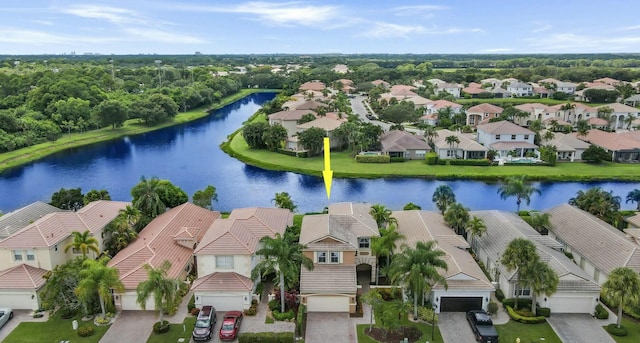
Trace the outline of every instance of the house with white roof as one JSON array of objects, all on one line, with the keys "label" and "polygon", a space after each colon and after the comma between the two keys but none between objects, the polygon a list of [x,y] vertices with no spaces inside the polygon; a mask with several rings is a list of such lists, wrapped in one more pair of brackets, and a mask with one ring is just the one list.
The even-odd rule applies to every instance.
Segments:
[{"label": "house with white roof", "polygon": [[508,121],[500,121],[492,123],[482,124],[477,127],[477,139],[479,143],[490,149],[497,150],[497,158],[507,158],[513,155],[517,157],[524,157],[527,152],[531,151],[535,152],[538,148],[534,143],[535,133],[532,131]]},{"label": "house with white roof", "polygon": [[37,201],[33,203],[16,210],[0,216],[0,240],[8,237],[19,230],[50,213],[59,212],[63,212],[65,211],[41,201]]},{"label": "house with white roof", "polygon": [[[579,139],[574,135],[557,132],[553,132],[553,138],[547,140],[543,138],[540,143],[541,146],[547,145],[556,147],[557,151],[557,159],[560,161],[569,161],[573,162],[582,160],[582,153],[591,145]],[[540,135],[544,137],[544,132]]]},{"label": "house with white roof", "polygon": [[511,81],[507,87],[507,91],[508,91],[515,97],[532,96],[533,94],[533,88],[530,84],[516,81]]},{"label": "house with white roof", "polygon": [[[466,159],[483,159],[487,157],[488,148],[480,144],[472,137],[467,134],[452,131],[445,129],[437,131],[438,136],[433,139],[435,151],[440,159],[451,159],[455,158]],[[458,138],[459,142],[453,145],[447,143],[447,137],[454,136]]]}]

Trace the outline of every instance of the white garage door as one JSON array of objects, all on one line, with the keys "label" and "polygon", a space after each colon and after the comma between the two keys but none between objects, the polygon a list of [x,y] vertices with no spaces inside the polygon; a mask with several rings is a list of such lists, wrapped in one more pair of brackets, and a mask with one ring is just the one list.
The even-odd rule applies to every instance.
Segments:
[{"label": "white garage door", "polygon": [[210,305],[215,307],[216,311],[222,311],[243,310],[243,296],[235,295],[230,295],[226,296],[222,295],[203,295],[199,296],[200,306]]},{"label": "white garage door", "polygon": [[37,301],[36,299],[32,300],[31,297],[31,293],[16,293],[8,292],[6,293],[0,293],[0,306],[4,307],[8,307],[14,309],[24,309],[33,310],[38,307]]},{"label": "white garage door", "polygon": [[595,306],[592,297],[562,297],[554,296],[549,299],[549,306],[552,313],[593,313]]},{"label": "white garage door", "polygon": [[345,296],[307,296],[307,311],[312,312],[349,312],[349,297]]}]

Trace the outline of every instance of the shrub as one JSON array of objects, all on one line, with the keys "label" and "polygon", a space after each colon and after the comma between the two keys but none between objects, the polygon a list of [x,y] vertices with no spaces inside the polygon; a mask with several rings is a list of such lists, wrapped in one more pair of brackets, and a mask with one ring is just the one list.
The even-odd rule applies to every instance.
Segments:
[{"label": "shrub", "polygon": [[355,160],[356,158],[356,162],[361,163],[390,163],[390,157],[387,155],[356,155]]},{"label": "shrub", "polygon": [[195,297],[193,294],[189,301],[187,305],[188,312],[190,312],[190,314],[195,307]]},{"label": "shrub", "polygon": [[280,321],[287,321],[295,318],[295,314],[293,310],[289,310],[283,313],[282,313],[278,310],[272,310],[272,314],[274,319]]},{"label": "shrub", "polygon": [[438,156],[437,153],[433,152],[429,152],[425,157],[425,160],[428,165],[433,165],[437,164],[438,160]]},{"label": "shrub", "polygon": [[492,162],[487,159],[452,159],[450,160],[449,161],[449,165],[458,165],[477,166],[490,166]]},{"label": "shrub", "polygon": [[438,159],[437,162],[438,165],[447,165],[449,160],[443,159]]},{"label": "shrub", "polygon": [[294,333],[290,332],[277,332],[279,333],[272,332],[250,333],[247,332],[238,334],[238,343],[253,343],[257,342],[264,343],[293,343],[295,340]]},{"label": "shrub", "polygon": [[244,315],[249,316],[255,316],[257,313],[257,308],[256,308],[252,306],[248,309],[246,309],[243,311]]},{"label": "shrub", "polygon": [[598,319],[608,319],[609,315],[609,313],[601,304],[597,304],[595,308],[595,317]]},{"label": "shrub", "polygon": [[627,335],[628,334],[627,329],[623,326],[617,327],[616,323],[614,323],[607,325],[606,329],[606,331],[612,335],[622,337]]},{"label": "shrub", "polygon": [[109,324],[112,318],[107,316],[104,317],[100,315],[101,316],[96,317],[95,319],[95,323],[99,325],[104,325]]},{"label": "shrub", "polygon": [[168,332],[170,329],[170,325],[168,321],[164,320],[165,321],[154,323],[153,328],[153,332],[157,334],[162,334]]},{"label": "shrub", "polygon": [[268,302],[268,306],[271,311],[273,311],[280,308],[280,301],[278,299],[274,299]]},{"label": "shrub", "polygon": [[191,308],[190,314],[194,316],[197,316],[199,314],[200,310],[199,308],[193,308],[192,310]]},{"label": "shrub", "polygon": [[304,304],[300,304],[296,318],[296,329],[299,337],[304,337],[304,326],[306,311],[306,307]]},{"label": "shrub", "polygon": [[77,312],[73,310],[68,308],[65,308],[61,310],[60,317],[62,319],[70,319],[74,317],[76,313]]},{"label": "shrub", "polygon": [[256,306],[257,308],[258,304],[258,300],[256,299],[252,299],[251,306]]},{"label": "shrub", "polygon": [[516,312],[511,306],[507,305],[506,304],[506,309],[511,319],[518,322],[525,324],[535,324],[542,323],[546,320],[544,316],[529,317],[523,316]]},{"label": "shrub", "polygon": [[497,312],[499,308],[499,305],[496,303],[492,301],[487,306],[489,314],[495,315]]},{"label": "shrub", "polygon": [[93,327],[89,326],[84,326],[79,328],[78,328],[77,332],[80,337],[88,337],[93,335],[95,331]]},{"label": "shrub", "polygon": [[503,301],[505,297],[503,291],[500,289],[496,289],[495,294],[496,297],[498,301],[502,302]]},{"label": "shrub", "polygon": [[376,290],[381,296],[383,300],[388,301],[398,299],[400,299],[402,295],[401,292],[400,288],[394,287],[392,288],[376,288]]},{"label": "shrub", "polygon": [[[518,308],[531,308],[531,299],[524,298],[519,298],[518,301]],[[506,310],[506,306],[516,307],[515,306],[515,298],[506,298],[501,301],[503,305],[503,306]]]},{"label": "shrub", "polygon": [[397,162],[406,162],[404,161],[408,160],[403,157],[391,157],[390,160],[390,162],[394,163]]},{"label": "shrub", "polygon": [[264,290],[264,284],[261,282],[260,281],[256,287],[255,294],[262,295],[262,294]]},{"label": "shrub", "polygon": [[551,312],[550,308],[544,307],[540,307],[536,309],[537,314],[543,316],[547,318],[549,318],[551,314]]},{"label": "shrub", "polygon": [[434,317],[434,310],[428,307],[424,307],[420,306],[419,308],[418,306],[418,318],[421,320],[426,322],[430,324],[432,323],[432,319],[435,323],[433,324],[438,324],[438,317],[436,314]]}]

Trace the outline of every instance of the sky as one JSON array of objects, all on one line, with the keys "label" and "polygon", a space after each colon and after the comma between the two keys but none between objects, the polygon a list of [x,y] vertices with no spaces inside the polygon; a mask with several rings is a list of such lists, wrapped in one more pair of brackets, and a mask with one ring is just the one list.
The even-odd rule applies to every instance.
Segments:
[{"label": "sky", "polygon": [[352,54],[357,53],[450,53],[499,54],[542,53],[597,53],[640,52],[640,0],[610,0],[606,1],[564,0],[509,1],[487,0],[410,1],[346,0],[301,1],[137,0],[86,1],[80,0],[28,0],[16,1],[2,0],[0,7],[0,54],[62,54],[66,53],[135,54],[247,54],[278,53],[301,54],[336,53]]}]

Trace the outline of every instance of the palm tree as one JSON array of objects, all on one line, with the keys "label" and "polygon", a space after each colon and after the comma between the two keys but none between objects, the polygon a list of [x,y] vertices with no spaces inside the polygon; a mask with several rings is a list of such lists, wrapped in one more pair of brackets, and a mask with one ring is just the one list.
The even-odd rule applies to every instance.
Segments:
[{"label": "palm tree", "polygon": [[153,268],[150,264],[145,264],[144,267],[148,274],[148,279],[139,283],[136,290],[137,296],[137,302],[145,311],[148,298],[153,295],[155,311],[160,313],[159,323],[163,326],[163,322],[164,309],[168,309],[175,301],[180,282],[181,280],[169,278],[166,274],[171,267],[171,263],[166,259],[159,268]]},{"label": "palm tree", "polygon": [[551,215],[550,213],[530,212],[530,222],[531,226],[539,232],[541,233],[545,230],[550,227],[550,219]]},{"label": "palm tree", "polygon": [[480,237],[484,234],[485,234],[487,229],[486,225],[482,219],[475,216],[473,216],[471,220],[468,221],[465,229],[469,236],[469,241],[473,242],[474,238],[476,237]]},{"label": "palm tree", "polygon": [[559,281],[558,276],[554,270],[545,263],[541,261],[537,261],[531,265],[525,277],[531,289],[532,303],[531,312],[535,314],[537,313],[536,300],[536,296],[538,293],[546,295],[551,295],[555,293],[557,289]]},{"label": "palm tree", "polygon": [[133,188],[131,192],[133,197],[133,206],[139,210],[149,221],[166,211],[166,206],[160,198],[160,193],[163,187],[157,177],[153,177],[147,180],[143,175],[139,184]]},{"label": "palm tree", "polygon": [[448,206],[456,202],[455,195],[451,187],[445,184],[446,185],[441,185],[437,187],[432,196],[432,200],[440,211],[443,216]]},{"label": "palm tree", "polygon": [[586,137],[590,129],[590,126],[587,120],[581,119],[576,122],[576,127],[578,134],[578,136]]},{"label": "palm tree", "polygon": [[549,130],[547,130],[542,137],[544,141],[550,141],[554,139],[555,137],[555,135],[553,131]]},{"label": "palm tree", "polygon": [[397,219],[392,216],[392,211],[384,206],[385,205],[376,204],[372,205],[369,212],[376,222],[379,228],[384,228],[391,224],[397,224]]},{"label": "palm tree", "polygon": [[640,300],[640,278],[636,272],[629,268],[623,267],[617,267],[609,275],[607,280],[603,285],[602,289],[605,296],[611,303],[614,306],[618,306],[618,310],[617,327],[620,328],[621,324],[623,305],[628,304],[637,304]]},{"label": "palm tree", "polygon": [[457,153],[455,151],[454,146],[457,146],[460,142],[459,138],[458,137],[454,135],[450,135],[445,138],[445,142],[450,145],[449,146],[450,150],[452,151],[452,155],[455,157],[457,157]]},{"label": "palm tree", "polygon": [[135,226],[140,219],[142,214],[140,210],[130,205],[128,205],[123,209],[119,210],[119,216],[123,217],[131,228],[135,227]]},{"label": "palm tree", "polygon": [[456,233],[461,235],[464,234],[469,221],[469,210],[459,203],[455,203],[450,205],[444,215],[444,220]]},{"label": "palm tree", "polygon": [[102,315],[106,317],[106,303],[111,304],[112,300],[112,289],[120,292],[124,292],[124,287],[119,277],[119,273],[116,268],[106,267],[109,257],[104,257],[97,260],[86,259],[83,263],[83,268],[79,274],[81,278],[75,290],[76,295],[81,299],[87,300],[91,298],[97,293],[101,307]]},{"label": "palm tree", "polygon": [[275,194],[275,198],[271,200],[274,202],[278,208],[288,209],[292,212],[294,212],[295,211],[297,207],[287,192],[281,192]]},{"label": "palm tree", "polygon": [[621,197],[613,195],[612,191],[607,192],[598,187],[592,187],[585,192],[581,190],[576,193],[576,197],[570,199],[568,204],[575,206],[596,216],[610,223],[614,220],[615,214],[619,211],[620,207]]},{"label": "palm tree", "polygon": [[523,200],[529,205],[531,200],[530,198],[533,193],[542,194],[539,190],[531,185],[526,181],[526,175],[518,176],[506,178],[506,183],[500,187],[498,191],[502,199],[506,199],[509,197],[516,196],[517,212],[521,211],[520,210],[520,206]]},{"label": "palm tree", "polygon": [[[394,250],[396,250],[398,241],[402,240],[406,237],[397,231],[396,225],[391,224],[388,228],[379,228],[380,237],[371,237],[371,249],[374,254],[379,257],[386,256],[386,261],[385,266],[390,264],[390,259],[393,254]],[[380,263],[377,264],[381,265]]]},{"label": "palm tree", "polygon": [[73,248],[73,249],[81,252],[84,259],[89,251],[93,251],[95,254],[99,254],[98,240],[94,237],[88,229],[82,233],[76,231],[72,232],[73,241],[69,243],[65,246],[64,253],[68,252],[69,249]]},{"label": "palm tree", "polygon": [[[515,270],[518,274],[518,277],[516,283],[518,289],[523,289],[519,286],[523,286],[524,279],[527,275],[530,266],[539,261],[539,257],[536,251],[535,245],[529,240],[522,238],[516,238],[509,243],[502,255],[500,263],[509,271]],[[516,291],[515,298],[514,308],[518,309],[518,303],[519,293]]]},{"label": "palm tree", "polygon": [[256,279],[260,276],[264,274],[276,271],[279,279],[280,296],[281,306],[281,312],[285,313],[285,297],[284,293],[288,283],[290,285],[299,280],[301,266],[303,266],[308,270],[312,270],[314,266],[313,261],[304,255],[301,250],[306,247],[298,243],[291,242],[283,237],[278,232],[274,238],[265,235],[260,241],[262,247],[254,254],[264,257],[253,269],[251,275],[252,279]]},{"label": "palm tree", "polygon": [[623,119],[625,124],[627,125],[627,130],[630,130],[632,125],[636,118],[632,113],[628,113],[626,117]]},{"label": "palm tree", "polygon": [[428,125],[424,127],[423,136],[427,139],[427,143],[431,146],[433,143],[433,139],[439,136],[435,127],[431,125]]},{"label": "palm tree", "polygon": [[[575,109],[575,104],[571,103],[566,103],[560,107],[560,110],[562,110],[564,115],[564,121],[568,121],[570,120],[571,112],[572,111]],[[570,112],[568,116],[566,112]]]},{"label": "palm tree", "polygon": [[396,255],[391,264],[390,273],[392,283],[410,289],[413,296],[414,318],[417,317],[418,297],[423,294],[437,283],[443,284],[446,289],[447,285],[445,278],[439,272],[448,269],[447,264],[444,259],[445,254],[442,250],[436,249],[435,241],[421,242],[420,240],[416,245],[415,249],[405,245],[401,254]]},{"label": "palm tree", "polygon": [[627,194],[626,201],[626,203],[632,202],[633,204],[634,202],[637,204],[636,211],[640,211],[640,189],[633,189],[635,190],[631,191]]},{"label": "palm tree", "polygon": [[607,106],[603,106],[603,107],[598,108],[597,117],[603,119],[607,121],[607,125],[606,128],[609,132],[612,121],[615,121],[616,117],[612,116],[613,110],[613,109]]}]

